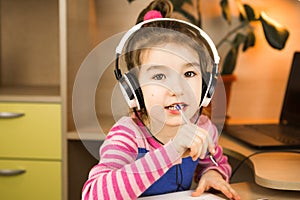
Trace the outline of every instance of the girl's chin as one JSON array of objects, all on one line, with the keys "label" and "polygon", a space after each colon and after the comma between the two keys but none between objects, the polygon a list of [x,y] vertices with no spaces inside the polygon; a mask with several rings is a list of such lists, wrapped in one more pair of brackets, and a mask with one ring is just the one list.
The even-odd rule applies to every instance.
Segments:
[{"label": "girl's chin", "polygon": [[171,126],[179,126],[184,124],[185,123],[180,115],[176,116],[178,117],[170,117],[170,118],[166,120],[166,125]]},{"label": "girl's chin", "polygon": [[[166,125],[169,126],[178,126],[182,125],[186,123],[183,119],[180,112],[177,110],[173,110],[165,109],[165,112],[160,114],[155,113],[157,114],[151,116],[153,122],[159,123],[160,124],[164,126]],[[185,113],[185,117],[190,116],[190,113]]]}]

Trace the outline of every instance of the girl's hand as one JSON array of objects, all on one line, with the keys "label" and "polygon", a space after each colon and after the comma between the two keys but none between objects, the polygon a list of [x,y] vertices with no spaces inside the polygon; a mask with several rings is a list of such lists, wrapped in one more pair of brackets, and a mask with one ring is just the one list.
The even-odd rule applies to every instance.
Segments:
[{"label": "girl's hand", "polygon": [[221,174],[214,170],[210,170],[205,173],[202,176],[195,191],[192,194],[192,196],[200,196],[203,192],[208,190],[211,188],[213,188],[222,192],[225,196],[229,198],[229,199],[240,200],[240,196],[238,194],[230,185],[230,184],[225,181],[221,175]]},{"label": "girl's hand", "polygon": [[181,127],[176,135],[173,140],[173,143],[176,149],[182,156],[183,157],[191,156],[194,161],[200,157],[202,160],[206,155],[207,154],[207,150],[213,154],[215,153],[215,147],[207,131],[193,124],[188,123],[190,124],[185,124],[181,126]]}]

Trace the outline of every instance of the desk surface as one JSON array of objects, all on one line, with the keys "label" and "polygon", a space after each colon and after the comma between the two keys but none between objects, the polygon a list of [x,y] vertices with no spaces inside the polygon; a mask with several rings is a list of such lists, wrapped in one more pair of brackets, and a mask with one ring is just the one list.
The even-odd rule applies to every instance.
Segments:
[{"label": "desk surface", "polygon": [[[259,186],[253,183],[243,182],[239,183],[232,184],[232,187],[238,192],[241,197],[242,200],[299,200],[300,198],[300,191],[286,191],[270,189],[262,187]],[[154,196],[144,197],[138,198],[138,200],[158,200],[156,199],[163,200],[167,200],[171,199],[176,200],[189,200],[187,199],[194,200],[223,200],[228,199],[223,194],[219,193],[214,194],[206,193],[205,193],[199,197],[192,197],[191,195],[191,191],[186,191],[182,192],[177,192]]]},{"label": "desk surface", "polygon": [[284,152],[274,152],[264,151],[264,152],[251,148],[235,139],[224,134],[220,138],[219,143],[224,149],[224,153],[237,159],[242,160],[248,157],[251,162],[254,172],[255,176],[255,182],[260,185],[264,187],[275,189],[286,190],[295,190],[300,191],[300,153]]},{"label": "desk surface", "polygon": [[[240,195],[242,200],[299,200],[300,198],[300,191],[286,191],[270,189],[263,187],[261,187],[253,183],[243,182],[239,183],[236,183],[231,185],[239,194]],[[225,196],[221,195],[219,196],[223,197]]]}]

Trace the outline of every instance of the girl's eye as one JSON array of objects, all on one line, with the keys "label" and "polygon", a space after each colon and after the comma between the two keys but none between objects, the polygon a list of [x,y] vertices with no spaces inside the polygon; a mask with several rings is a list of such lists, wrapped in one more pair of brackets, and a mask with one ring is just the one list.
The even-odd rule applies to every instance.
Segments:
[{"label": "girl's eye", "polygon": [[153,76],[153,79],[156,80],[161,80],[166,78],[167,77],[163,74],[157,74]]},{"label": "girl's eye", "polygon": [[184,76],[187,77],[192,77],[196,76],[196,73],[192,71],[188,71],[184,73]]}]

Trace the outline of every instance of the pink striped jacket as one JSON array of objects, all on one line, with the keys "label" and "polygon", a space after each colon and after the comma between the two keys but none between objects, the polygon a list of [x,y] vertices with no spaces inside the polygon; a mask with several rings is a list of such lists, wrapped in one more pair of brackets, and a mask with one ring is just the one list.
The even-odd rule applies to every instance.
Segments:
[{"label": "pink striped jacket", "polygon": [[[88,179],[83,186],[82,195],[82,200],[130,199],[135,199],[138,197],[173,166],[181,163],[181,157],[175,149],[171,141],[164,145],[159,144],[156,140],[154,140],[140,123],[136,124],[130,117],[123,117],[113,126],[100,149],[100,162],[91,169]],[[198,179],[208,170],[213,169],[217,170],[228,181],[231,172],[231,168],[227,161],[227,157],[223,155],[222,148],[217,144],[218,136],[218,132],[216,128],[206,116],[201,115],[198,125],[207,130],[211,135],[216,146],[216,153],[214,156],[219,165],[217,168],[208,157],[199,161],[200,170],[197,175]],[[138,148],[144,148],[150,151],[141,158],[137,160]]]}]

